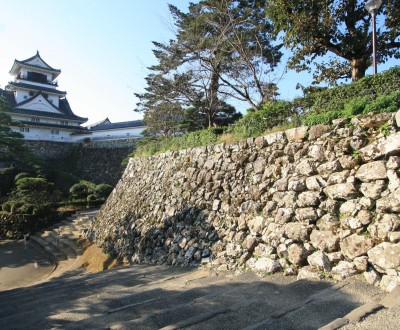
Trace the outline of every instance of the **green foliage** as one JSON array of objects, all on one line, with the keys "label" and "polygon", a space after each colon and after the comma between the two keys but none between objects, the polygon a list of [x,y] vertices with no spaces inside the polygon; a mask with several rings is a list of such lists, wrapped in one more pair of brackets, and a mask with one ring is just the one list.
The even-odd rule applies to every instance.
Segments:
[{"label": "green foliage", "polygon": [[400,67],[396,67],[379,74],[366,77],[354,83],[347,85],[342,85],[334,88],[318,91],[312,94],[310,112],[306,114],[302,122],[306,125],[324,124],[328,124],[334,119],[344,117],[350,117],[361,114],[397,111],[399,109],[400,89]]},{"label": "green foliage", "polygon": [[379,128],[380,133],[385,136],[388,136],[390,133],[390,127],[388,122],[384,124]]},{"label": "green foliage", "polygon": [[280,125],[291,124],[295,124],[297,121],[297,117],[296,112],[293,111],[292,103],[287,101],[275,101],[264,104],[260,110],[255,112],[250,112],[245,116],[230,127],[227,131],[237,136],[243,138],[260,136],[266,131]]},{"label": "green foliage", "polygon": [[364,110],[363,113],[376,113],[393,112],[397,111],[400,107],[400,90],[399,90],[387,95],[382,95],[378,97],[372,102],[371,103],[366,105]]},{"label": "green foliage", "polygon": [[150,156],[159,153],[165,152],[169,150],[178,150],[183,149],[203,146],[212,144],[217,142],[218,136],[218,129],[209,129],[205,130],[197,131],[174,137],[160,138],[153,138],[142,141],[138,145],[134,152],[127,157],[137,157]]},{"label": "green foliage", "polygon": [[[303,70],[312,71],[312,65],[315,69],[314,74],[315,82],[325,81],[333,84],[340,78],[351,78],[355,81],[363,77],[367,68],[372,64],[371,58],[372,54],[372,38],[370,26],[370,15],[365,8],[365,0],[341,1],[315,0],[311,1],[294,0],[290,1],[284,0],[276,0],[268,2],[267,15],[275,25],[276,32],[283,31],[282,38],[285,44],[293,53],[288,66],[299,71]],[[384,63],[391,57],[399,58],[400,50],[398,46],[400,15],[399,4],[398,0],[385,0],[377,13],[379,20],[384,21],[384,28],[377,30],[378,55],[378,62]],[[315,61],[319,57],[326,57],[321,61]]]},{"label": "green foliage", "polygon": [[22,177],[16,181],[16,186],[18,191],[22,193],[40,193],[49,191],[53,188],[54,184],[50,182],[49,182],[44,178],[43,178]]},{"label": "green foliage", "polygon": [[89,202],[94,201],[98,199],[95,194],[91,194],[87,196],[86,200]]},{"label": "green foliage", "polygon": [[10,127],[14,123],[9,114],[10,108],[6,100],[3,96],[0,96],[0,159],[5,159],[23,157],[24,155],[25,147],[24,149],[23,135],[17,132],[14,132]]},{"label": "green foliage", "polygon": [[28,204],[23,204],[18,208],[18,212],[16,213],[25,214],[34,214],[32,213],[37,212],[37,208],[35,208],[35,205],[27,203]]},{"label": "green foliage", "polygon": [[105,184],[104,183],[96,186],[94,192],[94,196],[98,199],[106,199],[109,195],[112,192],[113,188],[111,185]]},{"label": "green foliage", "polygon": [[307,126],[311,126],[319,124],[329,124],[335,119],[342,117],[342,113],[339,111],[329,111],[331,112],[321,113],[309,113],[303,121],[303,124]]},{"label": "green foliage", "polygon": [[80,182],[75,184],[72,186],[71,187],[69,191],[70,192],[70,196],[74,199],[80,199],[85,198],[94,191],[85,183],[86,182],[81,181]]},{"label": "green foliage", "polygon": [[10,213],[17,214],[17,213],[21,213],[20,210],[20,209],[24,204],[24,203],[20,201],[16,201],[11,204],[11,206]]},{"label": "green foliage", "polygon": [[[15,202],[15,204],[33,204],[37,208],[47,207],[47,205],[51,204],[59,200],[61,193],[54,189],[54,185],[52,182],[48,182],[47,179],[39,177],[35,178],[31,177],[22,177],[15,182],[15,189],[11,192],[10,200]],[[17,209],[12,207],[11,210],[12,213],[18,213]]]},{"label": "green foliage", "polygon": [[74,184],[78,183],[81,179],[73,174],[56,169],[46,170],[46,175],[50,181],[54,183],[55,187],[60,190],[63,194],[63,195],[67,195],[69,194],[69,190]]},{"label": "green foliage", "polygon": [[2,205],[2,211],[7,212],[11,212],[11,207],[12,203],[10,202],[4,202]]},{"label": "green foliage", "polygon": [[75,202],[82,203],[89,202],[98,201],[99,203],[105,200],[112,191],[113,187],[107,184],[101,184],[97,185],[89,181],[81,180],[80,182],[73,185],[70,189],[70,196],[72,200],[71,203]]},{"label": "green foliage", "polygon": [[343,110],[345,105],[350,101],[359,98],[364,98],[369,101],[374,100],[378,96],[390,94],[399,90],[400,88],[400,67],[395,67],[380,74],[366,77],[352,84],[338,86],[334,88],[328,89],[315,93],[314,100],[311,111],[315,113]]},{"label": "green foliage", "polygon": [[340,114],[344,117],[350,117],[361,114],[364,112],[365,108],[369,102],[367,97],[362,97],[360,98],[356,98],[350,101],[344,105],[344,110]]},{"label": "green foliage", "polygon": [[30,173],[24,172],[20,172],[22,173],[19,173],[15,176],[14,181],[16,182],[20,179],[28,177],[32,177],[32,174]]}]

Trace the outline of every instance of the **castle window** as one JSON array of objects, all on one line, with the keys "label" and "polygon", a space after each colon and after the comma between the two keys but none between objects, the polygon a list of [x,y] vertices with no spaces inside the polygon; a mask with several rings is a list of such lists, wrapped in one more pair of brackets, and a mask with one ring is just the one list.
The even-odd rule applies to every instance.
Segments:
[{"label": "castle window", "polygon": [[27,79],[34,82],[43,83],[47,83],[47,76],[44,74],[39,73],[35,72],[28,72],[27,75]]},{"label": "castle window", "polygon": [[61,121],[61,125],[68,125],[68,121]]},{"label": "castle window", "polygon": [[40,118],[38,118],[32,117],[31,120],[33,122],[40,122]]},{"label": "castle window", "polygon": [[24,132],[29,132],[29,127],[20,127],[20,131],[21,133]]},{"label": "castle window", "polygon": [[24,99],[27,99],[27,97],[28,96],[24,95]]},{"label": "castle window", "polygon": [[59,135],[59,131],[57,130],[51,130],[51,134],[54,135]]}]

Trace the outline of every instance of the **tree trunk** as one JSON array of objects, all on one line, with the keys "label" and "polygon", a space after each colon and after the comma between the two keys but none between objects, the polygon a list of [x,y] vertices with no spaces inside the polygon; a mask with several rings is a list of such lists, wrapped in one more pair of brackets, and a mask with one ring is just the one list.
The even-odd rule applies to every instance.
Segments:
[{"label": "tree trunk", "polygon": [[354,82],[364,77],[368,66],[367,64],[367,60],[366,58],[363,58],[359,59],[354,59],[350,61],[351,66],[352,70],[352,81]]},{"label": "tree trunk", "polygon": [[220,64],[218,64],[213,71],[211,77],[211,79],[208,92],[208,96],[209,118],[209,128],[211,128],[213,123],[214,116],[218,105],[219,80],[219,76]]}]

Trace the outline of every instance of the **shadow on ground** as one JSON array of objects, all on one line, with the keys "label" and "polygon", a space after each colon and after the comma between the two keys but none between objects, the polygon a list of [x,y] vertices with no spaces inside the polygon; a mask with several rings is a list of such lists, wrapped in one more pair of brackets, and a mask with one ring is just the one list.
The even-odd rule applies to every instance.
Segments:
[{"label": "shadow on ground", "polygon": [[300,281],[277,274],[261,278],[250,272],[234,276],[228,273],[211,274],[207,271],[197,269],[154,266],[132,266],[95,274],[70,277],[66,273],[61,277],[40,285],[0,293],[0,329],[42,329],[46,328],[59,329],[97,328],[102,329],[117,325],[121,328],[157,329],[182,322],[189,322],[188,328],[193,329],[316,329],[342,316],[369,300],[374,293],[369,291],[367,295],[353,296],[344,288],[354,286],[351,281],[340,290],[332,282],[322,281]]}]

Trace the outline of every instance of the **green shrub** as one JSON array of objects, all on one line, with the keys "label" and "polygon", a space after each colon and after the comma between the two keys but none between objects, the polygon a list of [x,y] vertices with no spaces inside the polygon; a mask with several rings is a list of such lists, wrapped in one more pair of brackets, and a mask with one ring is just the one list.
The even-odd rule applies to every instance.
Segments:
[{"label": "green shrub", "polygon": [[97,199],[96,195],[92,194],[91,194],[87,196],[87,200],[88,202],[97,200]]},{"label": "green shrub", "polygon": [[102,184],[97,185],[94,191],[94,195],[99,199],[106,199],[109,195],[112,192],[113,188],[111,185],[105,184],[104,183]]},{"label": "green shrub", "polygon": [[331,112],[321,113],[309,113],[307,117],[303,120],[303,124],[307,126],[311,126],[319,124],[329,124],[335,119],[342,117],[342,113],[339,111],[329,111]]},{"label": "green shrub", "polygon": [[[172,150],[178,150],[209,145],[217,142],[220,131],[221,130],[215,129],[209,129],[197,131],[192,132],[173,137],[156,138],[152,137],[146,139],[138,144],[134,152],[127,157],[139,157],[150,156],[155,154],[164,152]],[[127,159],[122,163],[127,165]]]},{"label": "green shrub", "polygon": [[32,174],[25,172],[20,172],[22,173],[18,173],[15,177],[14,180],[15,182],[19,180],[20,179],[30,177],[32,177]]},{"label": "green shrub", "polygon": [[80,182],[75,184],[71,187],[69,191],[72,198],[75,199],[86,199],[88,195],[92,194],[94,192],[96,185],[88,181],[82,180]]},{"label": "green shrub", "polygon": [[255,112],[249,112],[228,129],[228,132],[238,137],[243,138],[254,137],[262,135],[264,132],[277,126],[284,125],[289,123],[294,124],[297,120],[297,112],[295,111],[292,103],[287,101],[275,101],[273,102],[269,102],[263,105],[261,109]]},{"label": "green shrub", "polygon": [[345,103],[344,109],[341,113],[342,118],[343,117],[350,117],[361,114],[363,113],[365,109],[369,102],[368,98],[366,97],[362,97],[360,98],[356,98],[352,100],[350,100],[346,105]]},{"label": "green shrub", "polygon": [[56,188],[60,190],[63,194],[64,195],[68,195],[69,191],[69,190],[74,184],[79,183],[81,179],[78,177],[70,173],[59,170],[49,170],[47,173],[48,179],[53,182]]},{"label": "green shrub", "polygon": [[54,184],[49,182],[44,178],[23,177],[23,178],[18,179],[15,183],[16,183],[17,190],[22,193],[37,193],[51,190],[54,185]]},{"label": "green shrub", "polygon": [[365,77],[351,84],[338,86],[334,88],[319,91],[313,94],[313,104],[311,107],[311,112],[315,113],[319,113],[333,111],[342,111],[348,102],[357,98],[365,98],[370,101],[372,101],[382,95],[388,95],[399,90],[400,90],[400,67],[395,67],[391,69],[379,74]]},{"label": "green shrub", "polygon": [[11,202],[4,202],[2,205],[2,211],[7,212],[11,212],[11,208],[12,204]]},{"label": "green shrub", "polygon": [[20,208],[25,204],[21,201],[15,201],[14,202],[13,201],[11,205],[10,212],[13,214],[17,214],[21,212],[19,212]]},{"label": "green shrub", "polygon": [[394,112],[398,110],[400,106],[399,107],[400,97],[400,90],[392,93],[388,95],[382,95],[378,97],[372,102],[366,105],[365,109],[364,109],[363,113],[367,114],[368,113],[375,113]]},{"label": "green shrub", "polygon": [[36,205],[30,204],[24,204],[20,206],[18,210],[18,213],[23,214],[33,214],[33,213],[35,206]]},{"label": "green shrub", "polygon": [[32,211],[32,215],[38,216],[39,217],[43,217],[48,216],[51,212],[51,207],[48,205],[42,205],[38,206],[35,206],[33,210]]}]

